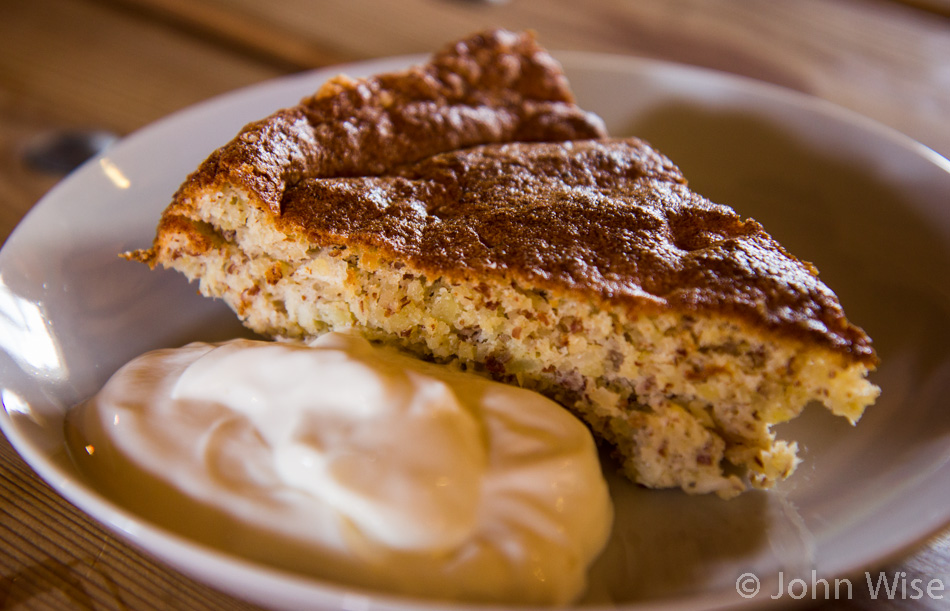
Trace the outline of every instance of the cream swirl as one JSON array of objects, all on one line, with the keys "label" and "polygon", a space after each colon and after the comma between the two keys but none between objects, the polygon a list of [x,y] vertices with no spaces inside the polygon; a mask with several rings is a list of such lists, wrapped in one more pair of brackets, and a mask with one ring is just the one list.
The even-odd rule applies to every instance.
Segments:
[{"label": "cream swirl", "polygon": [[375,347],[357,336],[330,332],[308,345],[242,340],[156,351],[137,358],[117,372],[97,396],[72,411],[69,420],[71,450],[80,466],[106,495],[164,526],[250,559],[346,583],[433,598],[565,604],[584,590],[586,568],[603,547],[611,527],[612,509],[592,438],[586,428],[559,405],[535,393]]}]

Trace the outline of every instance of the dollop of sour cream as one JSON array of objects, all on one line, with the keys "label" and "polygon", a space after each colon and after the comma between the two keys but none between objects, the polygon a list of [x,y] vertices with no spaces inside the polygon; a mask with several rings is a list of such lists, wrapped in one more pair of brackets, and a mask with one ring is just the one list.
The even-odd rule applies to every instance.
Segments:
[{"label": "dollop of sour cream", "polygon": [[604,546],[612,526],[612,506],[590,432],[562,407],[538,394],[412,358],[350,334],[330,333],[306,345],[241,339],[217,344],[200,343],[147,353],[121,368],[95,397],[70,411],[66,433],[74,460],[97,488],[120,504],[173,531],[249,559],[351,585],[429,598],[487,602],[568,604],[585,589],[587,568]]}]

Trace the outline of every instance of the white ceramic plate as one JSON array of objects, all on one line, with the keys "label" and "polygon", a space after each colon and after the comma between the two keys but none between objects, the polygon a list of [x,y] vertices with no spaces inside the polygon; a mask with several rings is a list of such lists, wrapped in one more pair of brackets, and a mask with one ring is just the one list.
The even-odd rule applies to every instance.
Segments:
[{"label": "white ceramic plate", "polygon": [[[641,60],[585,54],[559,54],[582,106],[602,114],[613,134],[646,137],[681,165],[696,190],[759,220],[794,253],[817,264],[825,281],[837,291],[850,316],[874,338],[883,364],[874,376],[884,394],[856,429],[816,409],[781,429],[781,434],[799,440],[805,461],[796,476],[772,493],[750,493],[730,502],[641,489],[613,481],[618,517],[615,536],[598,563],[585,606],[619,602],[632,608],[706,608],[770,602],[776,579],[849,577],[862,588],[862,572],[904,551],[950,521],[950,204],[950,163],[906,138],[817,100],[731,76]],[[145,350],[197,340],[217,340],[243,333],[229,309],[198,296],[182,277],[119,260],[115,253],[149,244],[160,213],[186,174],[245,123],[295,102],[340,69],[356,76],[402,67],[420,58],[397,58],[298,75],[239,91],[183,111],[132,135],[64,180],[30,212],[0,252],[0,389],[2,430],[36,471],[69,500],[136,545],[198,579],[261,604],[278,608],[373,609],[420,608],[422,603],[372,595],[258,566],[199,546],[153,526],[105,500],[85,484],[64,452],[63,415],[69,406],[95,392],[119,365]],[[743,598],[736,591],[737,578],[752,572],[763,583],[757,597]]]}]

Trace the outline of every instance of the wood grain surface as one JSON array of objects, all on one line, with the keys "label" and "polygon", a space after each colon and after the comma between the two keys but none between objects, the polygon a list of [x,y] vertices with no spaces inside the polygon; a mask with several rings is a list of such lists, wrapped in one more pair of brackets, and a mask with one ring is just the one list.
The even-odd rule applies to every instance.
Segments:
[{"label": "wood grain surface", "polygon": [[[817,96],[884,124],[950,156],[950,5],[944,0],[798,0],[785,2],[773,0],[511,0],[503,3],[454,0],[406,0],[399,2],[347,0],[4,0],[0,6],[0,240],[5,240],[21,217],[64,175],[31,167],[26,155],[51,136],[70,130],[98,129],[124,136],[163,116],[220,93],[295,71],[384,56],[430,52],[444,43],[483,27],[533,28],[548,48],[634,55],[690,64],[747,76]],[[4,439],[0,441],[0,609],[247,609],[248,605],[210,589],[155,562],[105,532],[36,477]],[[884,568],[914,577],[950,576],[950,534],[944,532]],[[873,601],[861,596],[824,607],[858,609],[921,608],[910,601]]]}]

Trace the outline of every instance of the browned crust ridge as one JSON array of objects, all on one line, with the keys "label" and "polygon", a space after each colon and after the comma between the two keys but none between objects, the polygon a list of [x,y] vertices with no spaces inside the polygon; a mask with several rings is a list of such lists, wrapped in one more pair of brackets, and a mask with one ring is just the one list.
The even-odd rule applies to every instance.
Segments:
[{"label": "browned crust ridge", "polygon": [[340,75],[328,81],[312,97],[243,128],[237,137],[213,153],[183,185],[174,201],[186,200],[190,193],[226,182],[245,186],[277,215],[286,189],[306,178],[381,175],[397,165],[410,163],[439,153],[487,143],[521,141],[554,141],[601,137],[607,135],[601,119],[576,107],[565,76],[556,61],[538,45],[533,34],[497,30],[478,34],[443,49],[428,62],[405,71],[357,79]]}]

